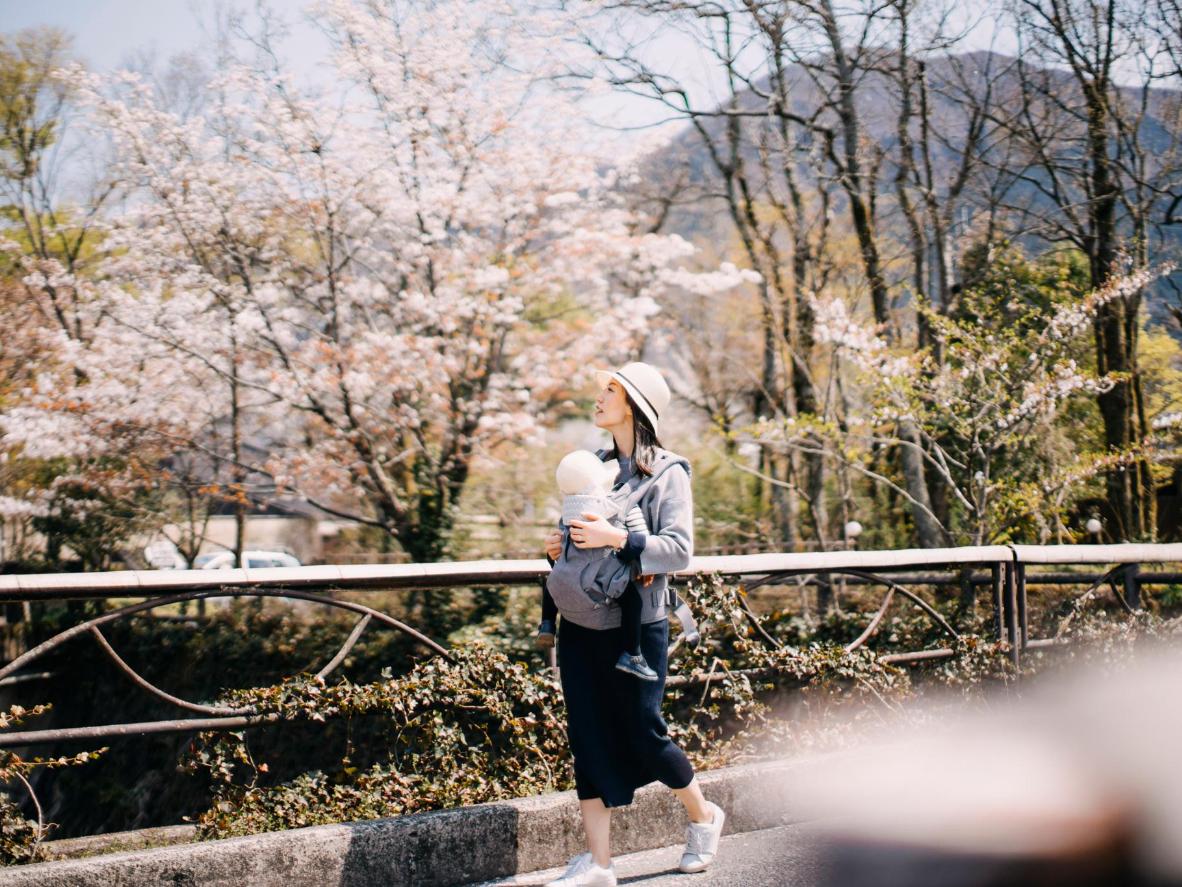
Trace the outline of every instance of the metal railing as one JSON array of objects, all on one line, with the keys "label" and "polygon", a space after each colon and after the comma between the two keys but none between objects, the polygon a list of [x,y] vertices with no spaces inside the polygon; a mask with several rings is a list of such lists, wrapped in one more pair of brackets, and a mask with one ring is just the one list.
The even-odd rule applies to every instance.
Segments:
[{"label": "metal railing", "polygon": [[[401,621],[365,605],[329,596],[329,592],[503,586],[535,584],[550,571],[546,560],[534,559],[415,564],[343,565],[203,571],[132,571],[80,574],[0,575],[0,602],[144,598],[68,628],[20,655],[0,669],[0,685],[37,677],[24,671],[47,653],[82,636],[89,636],[136,686],[171,705],[205,717],[30,731],[0,731],[0,748],[154,733],[236,729],[275,722],[275,715],[184,700],[149,682],[122,658],[103,634],[103,626],[159,607],[215,597],[285,598],[357,613],[357,622],[337,653],[317,672],[322,678],[334,672],[368,628],[375,625],[402,632],[435,655],[450,656],[443,646]],[[1006,641],[1015,666],[1026,650],[1055,644],[1058,638],[1029,638],[1027,591],[1032,584],[1088,584],[1088,594],[1107,583],[1119,603],[1131,613],[1139,606],[1142,585],[1182,583],[1182,573],[1160,572],[1140,574],[1139,565],[1182,564],[1182,544],[1127,544],[1123,545],[1048,546],[1009,545],[962,548],[818,552],[695,557],[687,569],[671,575],[674,584],[712,574],[739,580],[748,592],[765,585],[831,583],[835,576],[855,584],[886,586],[886,593],[863,633],[845,648],[852,651],[866,644],[880,628],[895,597],[905,598],[926,613],[951,639],[959,635],[934,608],[906,586],[953,584],[989,585],[997,639]],[[953,647],[885,654],[883,662],[912,663],[954,656]],[[1106,567],[1100,576],[1071,573],[1027,574],[1028,567],[1067,566]],[[772,647],[780,643],[765,631],[743,595],[741,603],[758,636]],[[670,675],[669,687],[709,681],[708,676]],[[931,571],[954,571],[958,576],[931,575]]]}]

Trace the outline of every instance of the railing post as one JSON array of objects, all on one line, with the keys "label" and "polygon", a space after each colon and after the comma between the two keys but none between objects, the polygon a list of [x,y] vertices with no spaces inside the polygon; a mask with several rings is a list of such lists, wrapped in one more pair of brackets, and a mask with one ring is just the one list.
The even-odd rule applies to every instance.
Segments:
[{"label": "railing post", "polygon": [[1017,603],[1016,563],[1010,562],[1002,565],[1004,574],[1003,606],[1005,629],[1005,637],[1011,649],[1010,653],[1012,662],[1016,668],[1020,666],[1021,652],[1019,642]]},{"label": "railing post", "polygon": [[826,615],[834,609],[834,599],[832,581],[830,574],[825,572],[819,572],[816,574],[817,596],[817,608],[819,616],[823,619]]},{"label": "railing post", "polygon": [[999,642],[1005,639],[1002,590],[1002,579],[1005,567],[1004,563],[995,563],[990,566],[991,589],[994,623],[996,637]]},{"label": "railing post", "polygon": [[1027,645],[1028,635],[1027,587],[1025,565],[1020,562],[1015,564],[1016,576],[1017,611],[1020,628],[1020,651],[1025,652]]},{"label": "railing post", "polygon": [[1123,572],[1124,597],[1129,606],[1134,609],[1141,609],[1141,604],[1139,569],[1139,563],[1129,563]]}]

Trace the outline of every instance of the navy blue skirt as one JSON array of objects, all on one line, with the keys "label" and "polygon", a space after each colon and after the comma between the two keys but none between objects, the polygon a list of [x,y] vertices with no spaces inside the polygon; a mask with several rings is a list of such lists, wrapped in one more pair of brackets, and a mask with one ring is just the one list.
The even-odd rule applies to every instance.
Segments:
[{"label": "navy blue skirt", "polygon": [[607,808],[631,804],[635,789],[657,780],[674,789],[687,787],[694,777],[692,766],[680,748],[670,739],[660,710],[667,671],[668,621],[664,619],[641,626],[641,649],[648,663],[660,675],[658,681],[642,681],[614,668],[624,642],[622,628],[599,630],[585,628],[565,620],[560,621],[557,647],[558,661],[567,715],[567,731],[573,757],[577,796],[581,800],[601,798]]}]

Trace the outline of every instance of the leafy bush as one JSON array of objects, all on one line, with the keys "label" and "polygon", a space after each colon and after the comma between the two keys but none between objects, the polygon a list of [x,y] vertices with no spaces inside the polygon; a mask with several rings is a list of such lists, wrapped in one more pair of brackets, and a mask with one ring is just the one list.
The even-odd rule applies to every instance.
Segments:
[{"label": "leafy bush", "polygon": [[[259,611],[251,600],[215,608],[201,620],[134,618],[105,625],[103,632],[119,655],[151,682],[181,698],[210,703],[231,686],[273,686],[294,675],[315,671],[331,658],[355,624],[356,614],[278,606]],[[152,734],[121,738],[102,759],[86,769],[65,768],[39,774],[38,792],[46,801],[45,815],[61,825],[56,836],[75,836],[173,824],[209,808],[212,788],[206,778],[177,776],[177,766],[186,756],[191,734]],[[180,717],[176,708],[134,687],[91,639],[80,637],[48,653],[42,665],[53,677],[10,687],[16,701],[27,705],[50,698],[61,726],[148,721]],[[251,746],[271,759],[282,759],[300,773],[338,763],[349,742],[367,744],[365,729],[334,720],[302,729],[299,725],[253,731]],[[400,674],[423,652],[404,635],[372,624],[337,672],[361,684],[379,679],[384,666]],[[59,606],[38,621],[30,645],[101,612],[93,602],[70,602],[71,608]],[[73,754],[77,745],[47,748],[44,754]],[[403,615],[392,603],[381,608],[396,616]]]},{"label": "leafy bush", "polygon": [[310,772],[284,783],[268,784],[269,764],[254,760],[243,733],[202,735],[190,758],[189,768],[207,770],[215,781],[214,804],[197,819],[203,837],[223,837],[281,828],[376,817],[484,802],[566,788],[572,783],[565,761],[565,733],[556,681],[478,643],[456,652],[453,663],[441,658],[421,663],[405,676],[394,678],[387,669],[381,680],[368,684],[338,683],[330,687],[314,676],[300,676],[273,687],[229,693],[224,700],[233,705],[249,705],[287,720],[370,717],[379,719],[385,758],[360,771],[347,755],[334,773]]},{"label": "leafy bush", "polygon": [[[45,822],[34,790],[28,778],[38,768],[52,769],[79,765],[93,760],[107,750],[105,748],[98,751],[80,753],[70,756],[25,759],[8,749],[0,749],[0,784],[6,785],[19,784],[28,795],[37,811],[37,820],[29,820],[8,792],[0,791],[0,865],[34,862],[42,858],[41,844],[55,824]],[[51,706],[39,705],[29,709],[14,704],[6,713],[0,713],[0,729],[19,725],[29,718],[36,717],[48,711]]]}]

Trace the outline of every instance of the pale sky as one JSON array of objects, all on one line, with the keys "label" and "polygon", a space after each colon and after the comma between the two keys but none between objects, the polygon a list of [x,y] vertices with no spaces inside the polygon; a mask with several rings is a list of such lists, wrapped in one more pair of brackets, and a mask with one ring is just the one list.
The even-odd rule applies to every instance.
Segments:
[{"label": "pale sky", "polygon": [[[103,71],[122,66],[136,53],[151,49],[161,63],[177,53],[199,49],[207,39],[205,30],[215,11],[228,7],[252,9],[254,0],[229,3],[221,0],[25,0],[0,0],[0,33],[43,25],[60,26],[74,37],[76,53],[94,70]],[[696,103],[706,106],[714,103],[709,96],[723,94],[722,83],[712,83],[704,72],[715,70],[696,46],[673,31],[662,31],[649,47],[649,57],[659,68],[672,72],[689,87]],[[325,42],[316,30],[302,21],[302,12],[309,0],[271,0],[269,7],[285,16],[294,29],[284,46],[288,60],[299,73],[315,76],[315,62],[324,56]],[[591,107],[596,118],[623,126],[647,125],[667,116],[653,101],[611,94],[595,100]],[[965,0],[956,7],[958,23],[976,23],[963,48],[988,48],[994,31],[991,22],[976,22],[993,4],[979,0]],[[1003,43],[994,47],[1003,52],[1013,48]]]},{"label": "pale sky", "polygon": [[[254,2],[227,3],[222,0],[25,0],[0,0],[0,32],[6,33],[41,25],[59,26],[73,36],[76,54],[93,70],[106,71],[125,65],[136,53],[150,49],[161,63],[177,53],[194,50],[209,42],[206,30],[216,10],[228,8],[251,9]],[[316,30],[304,22],[302,13],[309,0],[271,0],[269,7],[281,13],[292,27],[292,33],[282,46],[294,70],[314,77],[316,61],[322,58],[327,44]],[[594,104],[596,117],[639,124],[654,120],[655,109],[650,103],[621,96],[599,98]]]},{"label": "pale sky", "polygon": [[180,0],[43,0],[39,3],[28,0],[0,0],[0,31],[9,32],[40,25],[57,25],[74,36],[76,48],[87,64],[97,70],[106,70],[118,66],[132,50],[155,46],[161,58],[192,48],[200,38],[199,29],[190,8],[212,8],[213,4]]}]

